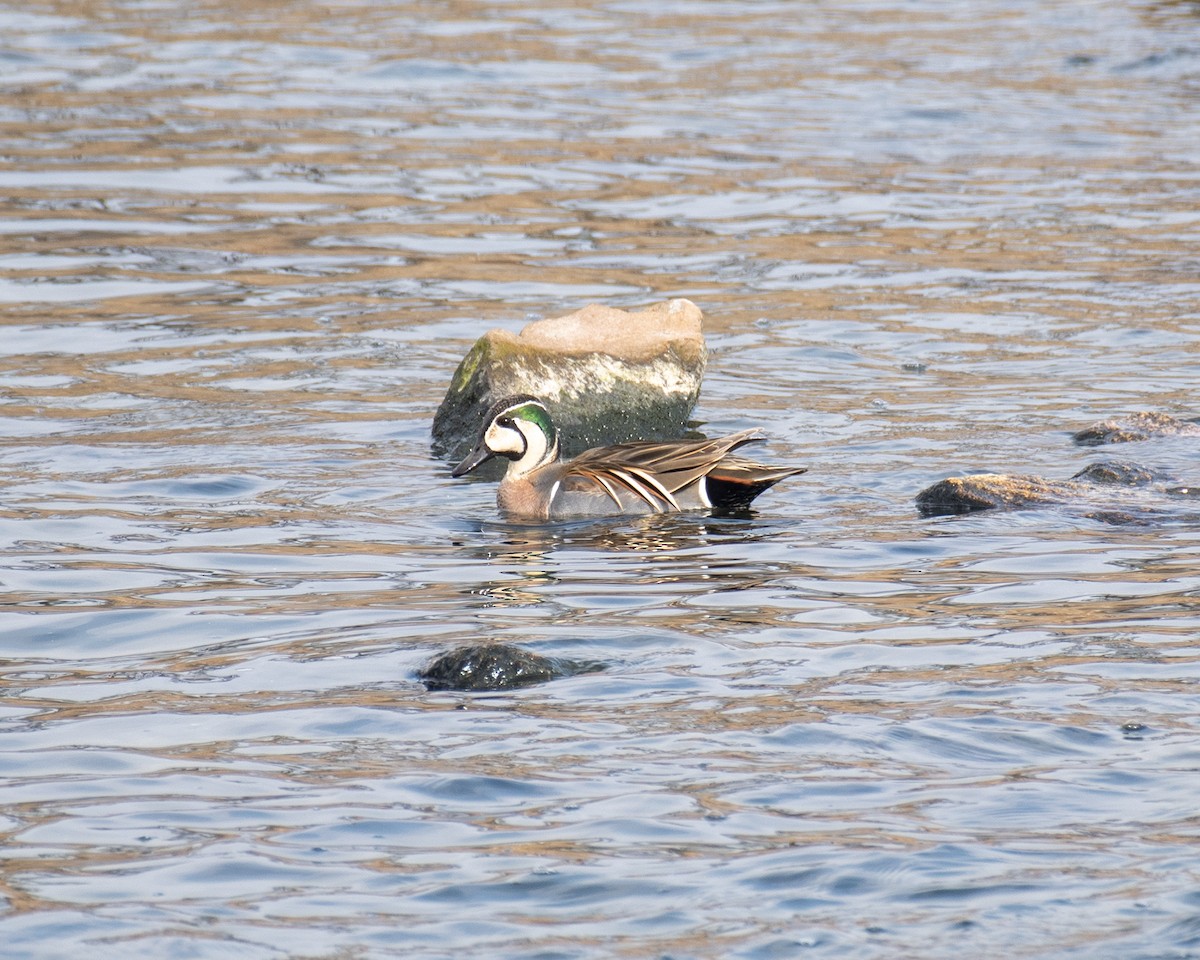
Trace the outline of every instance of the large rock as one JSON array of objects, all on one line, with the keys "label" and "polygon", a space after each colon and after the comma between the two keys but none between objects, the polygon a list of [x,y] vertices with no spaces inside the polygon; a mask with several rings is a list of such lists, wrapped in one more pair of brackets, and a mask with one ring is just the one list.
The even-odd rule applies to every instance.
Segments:
[{"label": "large rock", "polygon": [[1140,441],[1155,437],[1174,436],[1200,437],[1200,424],[1162,413],[1150,411],[1133,413],[1126,416],[1096,423],[1074,434],[1073,441],[1080,446],[1095,446],[1113,443]]},{"label": "large rock", "polygon": [[477,442],[484,415],[495,401],[514,394],[532,394],[545,401],[559,429],[565,453],[569,456],[589,447],[633,439],[681,436],[698,398],[707,356],[699,307],[685,299],[675,299],[635,313],[593,304],[567,316],[531,322],[518,334],[499,329],[489,331],[477,341],[460,364],[433,421],[434,452],[448,460],[463,457]]}]

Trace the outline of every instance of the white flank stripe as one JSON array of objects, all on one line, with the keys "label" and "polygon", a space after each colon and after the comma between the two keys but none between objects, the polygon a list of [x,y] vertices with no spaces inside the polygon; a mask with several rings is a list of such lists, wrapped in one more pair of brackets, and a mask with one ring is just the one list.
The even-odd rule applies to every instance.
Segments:
[{"label": "white flank stripe", "polygon": [[595,481],[599,482],[618,507],[623,507],[622,502],[612,486],[604,476],[597,474],[590,475]]}]

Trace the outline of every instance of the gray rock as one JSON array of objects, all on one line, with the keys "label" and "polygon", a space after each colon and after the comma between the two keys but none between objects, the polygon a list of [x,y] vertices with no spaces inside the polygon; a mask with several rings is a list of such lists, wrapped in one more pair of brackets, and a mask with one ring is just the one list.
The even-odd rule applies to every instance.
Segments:
[{"label": "gray rock", "polygon": [[585,672],[592,672],[603,668],[601,664],[541,656],[513,645],[498,643],[481,643],[467,645],[441,654],[420,671],[417,677],[431,690],[483,691],[511,689]]},{"label": "gray rock", "polygon": [[1155,437],[1174,436],[1200,437],[1200,424],[1158,412],[1145,411],[1133,413],[1127,416],[1098,422],[1074,434],[1072,440],[1079,446],[1096,446],[1113,443],[1140,441]]},{"label": "gray rock", "polygon": [[475,445],[486,412],[495,401],[514,394],[531,394],[543,400],[551,411],[568,456],[594,446],[634,439],[655,439],[681,436],[697,400],[707,358],[700,308],[686,299],[675,299],[635,313],[593,304],[567,316],[531,322],[518,335],[505,330],[491,330],[478,340],[460,364],[434,419],[432,431],[434,453],[446,459],[460,459]]}]

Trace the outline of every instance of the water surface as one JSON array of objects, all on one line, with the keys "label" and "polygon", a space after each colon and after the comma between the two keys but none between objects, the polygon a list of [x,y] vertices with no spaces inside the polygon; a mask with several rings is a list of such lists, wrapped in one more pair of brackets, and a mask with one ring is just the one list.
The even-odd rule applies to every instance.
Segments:
[{"label": "water surface", "polygon": [[[1097,419],[1143,409],[1194,417],[1200,347],[1200,16],[1194,3],[685,0],[657,5],[520,3],[175,4],[104,1],[27,4],[0,12],[0,477],[2,623],[0,932],[7,957],[666,957],[1179,958],[1200,956],[1196,733],[1200,704],[1200,530],[1186,504],[1148,523],[1116,524],[1069,509],[922,519],[912,497],[942,476],[986,469],[1066,478],[1101,454],[1070,445],[1070,433]],[[773,438],[763,457],[810,465],[742,519],[694,516],[535,527],[501,522],[488,484],[452,480],[429,452],[428,427],[455,365],[478,334],[597,302],[632,309],[681,295],[702,306],[712,356],[696,420],[710,434],[759,425]],[[440,650],[490,637],[609,668],[515,693],[426,693],[414,672]],[[1164,438],[1114,451],[1195,484],[1196,444]]]}]

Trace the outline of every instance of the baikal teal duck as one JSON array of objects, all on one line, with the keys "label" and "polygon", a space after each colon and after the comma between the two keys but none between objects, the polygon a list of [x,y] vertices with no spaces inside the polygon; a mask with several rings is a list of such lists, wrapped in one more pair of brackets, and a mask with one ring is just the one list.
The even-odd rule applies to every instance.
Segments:
[{"label": "baikal teal duck", "polygon": [[454,477],[464,476],[495,456],[510,460],[497,492],[498,507],[510,518],[530,520],[551,520],[612,515],[638,515],[695,510],[737,511],[746,509],[759,494],[785,478],[805,472],[805,467],[770,467],[733,454],[744,445],[765,439],[755,430],[745,430],[718,439],[628,442],[593,448],[566,462],[560,459],[558,435],[546,405],[531,395],[517,395],[498,401],[488,413],[476,448],[451,471]]}]

